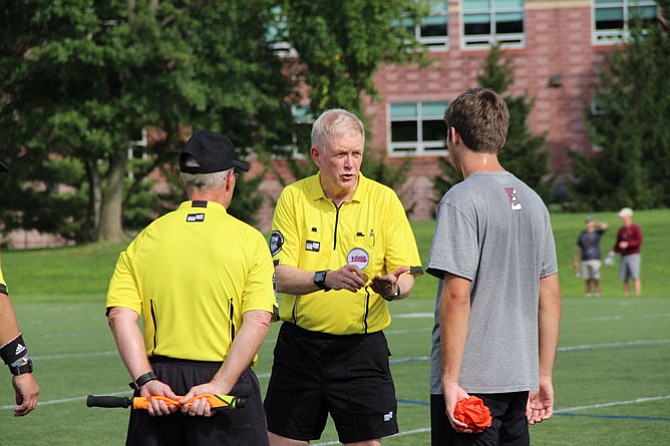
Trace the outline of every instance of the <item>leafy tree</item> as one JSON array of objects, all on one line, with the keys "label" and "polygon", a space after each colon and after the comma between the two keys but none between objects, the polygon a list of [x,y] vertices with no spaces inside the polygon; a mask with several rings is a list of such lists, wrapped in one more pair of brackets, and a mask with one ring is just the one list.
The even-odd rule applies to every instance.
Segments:
[{"label": "leafy tree", "polygon": [[[527,120],[532,108],[532,103],[525,95],[514,97],[505,95],[514,80],[513,68],[511,59],[505,57],[499,46],[493,46],[484,62],[483,72],[477,78],[479,86],[492,89],[502,96],[506,103],[510,113],[510,122],[505,145],[498,155],[502,165],[541,195],[545,201],[551,200],[551,188],[554,178],[549,175],[549,153],[546,147],[546,135],[535,135],[531,133],[527,125]],[[434,179],[434,186],[440,198],[449,188],[462,179],[461,173],[456,170],[447,159],[442,158],[439,163],[444,174]]]},{"label": "leafy tree", "polygon": [[[423,58],[404,28],[392,26],[393,17],[417,17],[421,8],[414,0],[348,0],[340,2],[285,0],[230,0],[225,2],[162,0],[110,0],[104,3],[93,0],[27,0],[5,4],[0,12],[0,130],[3,134],[0,156],[16,169],[11,179],[3,179],[3,194],[24,198],[2,207],[6,217],[16,226],[54,230],[76,240],[122,238],[123,222],[134,226],[152,218],[158,210],[145,210],[168,205],[165,198],[147,196],[151,183],[143,183],[150,171],[157,169],[174,176],[175,159],[190,128],[207,128],[227,134],[242,150],[251,150],[262,157],[269,147],[283,146],[292,138],[290,105],[297,100],[295,85],[303,81],[309,88],[314,113],[337,105],[359,112],[361,93],[374,94],[372,76],[380,63]],[[73,206],[55,206],[62,198],[40,166],[54,156],[79,169],[60,184],[70,186]],[[255,190],[258,182],[241,180],[231,209],[250,221],[262,200]],[[126,158],[129,144],[142,129],[157,129],[157,137],[145,148],[149,162],[137,165]],[[290,68],[289,59],[278,58],[267,40],[271,29],[298,51],[301,61]],[[286,21],[279,25],[275,19],[278,7]],[[60,221],[68,221],[69,229],[55,229]],[[180,194],[174,189],[167,201],[178,199]]]},{"label": "leafy tree", "polygon": [[[152,169],[174,163],[190,128],[207,128],[224,133],[241,149],[259,150],[277,143],[290,119],[284,100],[290,90],[287,78],[281,75],[281,63],[264,43],[272,0],[214,2],[204,1],[153,0],[149,2],[114,0],[100,3],[93,0],[27,0],[4,5],[0,14],[0,95],[0,129],[4,137],[0,155],[16,166],[16,171],[33,174],[18,180],[12,193],[25,189],[25,184],[47,182],[36,169],[21,166],[54,156],[83,165],[80,177],[72,177],[73,188],[87,192],[87,205],[79,207],[72,219],[89,223],[74,236],[79,239],[117,239],[122,237],[122,207],[128,166],[127,153],[129,142],[143,128],[159,128],[160,136],[146,149],[152,162],[134,176],[134,182],[141,182]],[[11,213],[27,227],[38,227],[36,223],[26,220],[26,215],[49,215],[46,202],[25,201]],[[246,197],[238,193],[237,201]]]},{"label": "leafy tree", "polygon": [[[428,59],[423,48],[401,23],[401,19],[411,22],[418,20],[426,11],[426,5],[412,0],[345,0],[338,2],[323,0],[284,0],[280,8],[285,25],[282,37],[295,49],[299,57],[292,66],[292,74],[309,88],[310,114],[314,118],[329,108],[344,108],[358,115],[368,128],[362,100],[364,93],[375,99],[377,93],[374,84],[374,74],[382,63],[427,63]],[[403,171],[407,169],[411,162],[408,158],[402,165],[394,166],[386,162],[385,149],[373,150],[368,146],[361,169],[368,177],[394,188],[399,187],[404,181]],[[310,159],[308,126],[304,123],[292,132],[298,148],[305,159],[296,159],[291,156],[287,157],[288,166],[294,178],[302,178],[317,171]],[[366,141],[371,141],[369,129]]]},{"label": "leafy tree", "polygon": [[[594,91],[593,97],[595,106],[586,112],[589,131],[592,140],[601,150],[592,157],[586,157],[575,152],[570,153],[575,177],[571,188],[580,207],[598,210],[604,210],[627,206],[641,208],[670,207],[670,129],[668,125],[670,117],[670,36],[667,29],[654,25],[644,28],[642,23],[634,19],[630,23],[631,37],[625,46],[611,51],[606,63],[599,71],[599,82]],[[669,2],[658,3],[667,9]]]},{"label": "leafy tree", "polygon": [[399,26],[399,18],[418,21],[426,6],[412,0],[344,0],[335,2],[328,0],[285,0],[279,4],[286,21],[286,39],[300,56],[293,71],[295,75],[309,87],[310,105],[313,116],[317,116],[324,110],[337,107],[347,109],[361,116],[362,108],[361,93],[376,94],[373,76],[381,63],[427,62],[422,48],[405,27]]}]

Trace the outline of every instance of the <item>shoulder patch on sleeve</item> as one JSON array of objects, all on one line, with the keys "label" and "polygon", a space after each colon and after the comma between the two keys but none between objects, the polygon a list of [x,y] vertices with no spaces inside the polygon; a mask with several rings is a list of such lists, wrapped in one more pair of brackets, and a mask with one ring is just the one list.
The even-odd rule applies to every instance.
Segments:
[{"label": "shoulder patch on sleeve", "polygon": [[284,238],[281,232],[277,230],[272,231],[270,238],[270,247],[271,255],[274,256],[281,252],[284,242]]}]

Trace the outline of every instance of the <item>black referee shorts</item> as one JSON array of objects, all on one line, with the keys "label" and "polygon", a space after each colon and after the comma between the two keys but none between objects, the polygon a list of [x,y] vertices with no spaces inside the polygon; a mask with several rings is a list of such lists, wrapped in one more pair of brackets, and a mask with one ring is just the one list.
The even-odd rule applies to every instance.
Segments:
[{"label": "black referee shorts", "polygon": [[526,408],[528,397],[528,392],[516,392],[514,393],[486,394],[470,394],[482,399],[485,405],[490,408],[492,419],[492,425],[481,433],[475,434],[461,433],[456,431],[451,425],[446,415],[446,409],[443,395],[431,394],[431,446],[530,446],[530,437],[526,415]]},{"label": "black referee shorts", "polygon": [[336,427],[340,442],[347,443],[369,440],[394,434],[398,432],[395,390],[389,367],[389,349],[383,333],[338,336],[305,330],[291,323],[283,322],[274,351],[274,363],[265,401],[269,431],[281,436],[304,441],[319,439],[330,412]]},{"label": "black referee shorts", "polygon": [[[245,396],[247,403],[245,408],[219,410],[211,417],[193,416],[183,415],[179,412],[165,416],[149,417],[147,410],[131,410],[126,446],[231,446],[236,445],[265,446],[269,444],[265,416],[258,379],[251,369],[246,369],[230,393],[236,396]],[[189,361],[160,357],[151,357],[150,361],[158,378],[169,385],[177,395],[185,395],[191,387],[209,382],[220,367],[221,363],[212,362]]]}]

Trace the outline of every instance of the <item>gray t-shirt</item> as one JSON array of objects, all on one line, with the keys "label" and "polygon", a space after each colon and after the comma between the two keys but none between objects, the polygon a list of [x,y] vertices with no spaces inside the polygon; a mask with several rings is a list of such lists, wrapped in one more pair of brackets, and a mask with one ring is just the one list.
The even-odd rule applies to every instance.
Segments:
[{"label": "gray t-shirt", "polygon": [[460,384],[468,393],[506,393],[538,389],[539,361],[538,340],[539,279],[555,274],[558,270],[554,238],[547,208],[535,192],[509,172],[475,173],[450,189],[439,203],[435,230],[427,269],[428,273],[440,278],[435,309],[435,323],[432,337],[431,394],[441,394],[441,351],[439,331],[439,304],[443,283],[442,276],[447,272],[471,281],[471,306],[468,330],[460,374]]}]

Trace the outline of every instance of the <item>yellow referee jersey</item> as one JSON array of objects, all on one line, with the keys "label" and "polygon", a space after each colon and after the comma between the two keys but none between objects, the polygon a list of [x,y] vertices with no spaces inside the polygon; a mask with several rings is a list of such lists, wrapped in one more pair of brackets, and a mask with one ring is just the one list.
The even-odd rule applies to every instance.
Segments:
[{"label": "yellow referee jersey", "polygon": [[[370,279],[376,275],[385,275],[401,266],[421,266],[416,243],[402,204],[393,190],[360,174],[357,188],[351,200],[342,203],[339,209],[324,195],[318,173],[285,187],[280,196],[274,213],[271,249],[275,263],[293,266],[307,271],[336,270],[349,263],[357,265]],[[377,332],[389,326],[391,319],[386,300],[367,286],[355,293],[344,290],[319,291],[304,295],[285,295],[280,310],[280,319],[294,323],[305,329],[339,335]]]},{"label": "yellow referee jersey", "polygon": [[259,231],[229,215],[223,206],[215,202],[189,201],[181,204],[179,208],[156,220],[141,232],[119,257],[108,291],[106,306],[130,308],[143,316],[145,342],[148,356],[158,355],[181,359],[205,361],[223,361],[228,354],[237,330],[241,327],[243,315],[246,311],[259,310],[274,312],[277,305],[273,284],[274,269],[265,238]]},{"label": "yellow referee jersey", "polygon": [[9,294],[7,286],[2,272],[1,259],[0,260],[0,293]]}]

